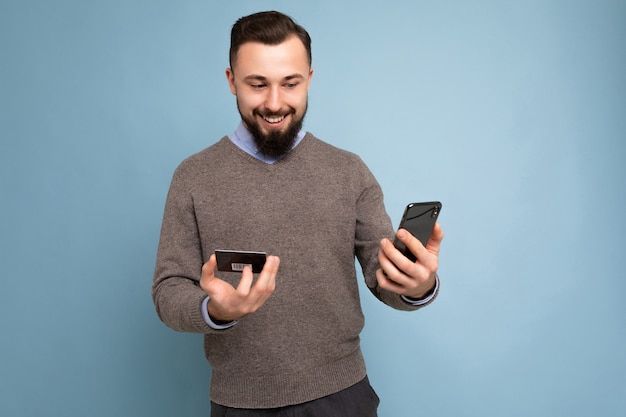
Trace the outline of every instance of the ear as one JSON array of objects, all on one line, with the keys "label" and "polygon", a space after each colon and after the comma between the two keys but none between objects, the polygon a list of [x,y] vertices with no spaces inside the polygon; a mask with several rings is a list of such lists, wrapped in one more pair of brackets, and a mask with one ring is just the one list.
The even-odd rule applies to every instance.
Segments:
[{"label": "ear", "polygon": [[310,85],[314,70],[311,68],[310,67],[307,83],[307,91],[309,91]]},{"label": "ear", "polygon": [[226,77],[228,81],[230,89],[232,94],[236,96],[237,92],[234,80],[234,73],[231,68],[227,68],[225,72],[226,73]]}]

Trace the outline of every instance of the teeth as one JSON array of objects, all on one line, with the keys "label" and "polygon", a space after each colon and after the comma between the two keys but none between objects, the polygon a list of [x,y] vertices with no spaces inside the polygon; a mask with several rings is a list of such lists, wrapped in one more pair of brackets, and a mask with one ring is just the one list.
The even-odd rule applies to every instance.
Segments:
[{"label": "teeth", "polygon": [[270,123],[277,123],[283,120],[285,116],[277,116],[275,117],[264,117],[264,119]]}]

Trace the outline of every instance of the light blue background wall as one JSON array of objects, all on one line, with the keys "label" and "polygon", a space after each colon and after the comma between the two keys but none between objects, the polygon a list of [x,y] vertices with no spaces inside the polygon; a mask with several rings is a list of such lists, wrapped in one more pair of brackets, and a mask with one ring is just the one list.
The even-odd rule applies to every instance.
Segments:
[{"label": "light blue background wall", "polygon": [[329,142],[360,154],[377,176],[385,192],[388,211],[396,223],[406,202],[435,199],[445,202],[441,218],[446,234],[441,259],[442,293],[437,303],[415,315],[393,311],[363,293],[367,325],[362,337],[371,379],[382,398],[380,417],[428,415],[439,416],[620,416],[626,413],[625,239],[626,167],[626,1],[369,1],[349,2],[231,1],[0,1],[0,268],[0,416],[207,416],[210,369],[203,359],[201,336],[175,333],[157,321],[149,293],[163,204],[172,171],[181,160],[235,129],[238,114],[224,78],[230,25],[241,15],[271,7],[287,12],[308,28],[313,38],[315,72],[306,128]]}]

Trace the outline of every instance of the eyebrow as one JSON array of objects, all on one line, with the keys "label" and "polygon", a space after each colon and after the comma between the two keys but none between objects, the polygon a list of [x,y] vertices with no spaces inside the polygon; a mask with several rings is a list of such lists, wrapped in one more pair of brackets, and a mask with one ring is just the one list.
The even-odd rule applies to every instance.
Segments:
[{"label": "eyebrow", "polygon": [[[249,81],[267,81],[267,77],[260,75],[254,74],[252,74],[245,77],[244,76],[244,80]],[[300,74],[296,73],[297,74],[292,74],[284,77],[281,81],[290,81],[296,79],[304,80],[304,76]]]}]

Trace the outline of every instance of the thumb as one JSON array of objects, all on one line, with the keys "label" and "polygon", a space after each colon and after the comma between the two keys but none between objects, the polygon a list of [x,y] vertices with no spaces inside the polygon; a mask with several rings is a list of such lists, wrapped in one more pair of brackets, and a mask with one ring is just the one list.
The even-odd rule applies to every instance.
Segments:
[{"label": "thumb", "polygon": [[201,287],[206,290],[206,286],[216,279],[214,272],[217,265],[215,254],[212,254],[207,262],[202,266],[201,275]]}]

